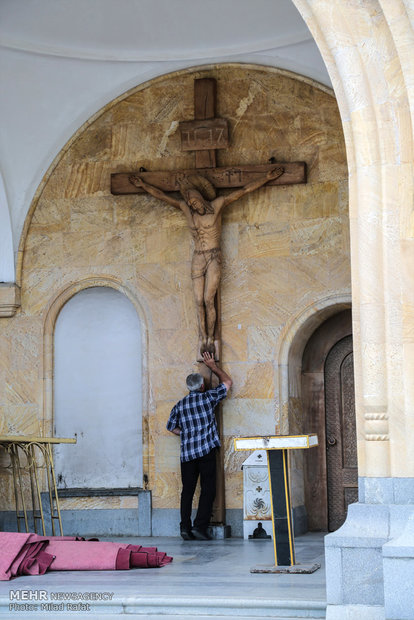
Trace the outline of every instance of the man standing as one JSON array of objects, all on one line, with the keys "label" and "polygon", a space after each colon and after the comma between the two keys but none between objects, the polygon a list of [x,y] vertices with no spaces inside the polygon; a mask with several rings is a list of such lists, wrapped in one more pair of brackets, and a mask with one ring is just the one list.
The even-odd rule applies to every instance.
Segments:
[{"label": "man standing", "polygon": [[[189,375],[185,381],[190,393],[177,403],[171,411],[167,425],[167,429],[176,435],[180,435],[181,445],[181,468],[182,488],[180,509],[181,513],[180,533],[184,540],[196,539],[209,541],[210,537],[207,531],[216,490],[216,448],[220,447],[220,443],[214,411],[218,402],[224,399],[232,385],[232,380],[224,371],[217,366],[213,356],[208,352],[203,352],[203,361],[218,377],[221,382],[218,387],[210,390],[205,390],[203,377],[197,373]],[[197,514],[192,528],[191,521],[192,502],[199,475],[201,490]]]}]

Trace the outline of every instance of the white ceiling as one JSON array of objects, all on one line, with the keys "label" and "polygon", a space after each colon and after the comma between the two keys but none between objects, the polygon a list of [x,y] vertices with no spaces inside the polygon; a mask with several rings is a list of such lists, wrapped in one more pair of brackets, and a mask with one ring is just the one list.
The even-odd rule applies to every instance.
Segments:
[{"label": "white ceiling", "polygon": [[308,29],[290,0],[9,0],[2,0],[0,7],[0,40],[2,45],[12,48],[62,56],[104,60],[129,61],[156,61],[169,59],[201,59],[214,56],[255,52],[303,42],[311,39]]},{"label": "white ceiling", "polygon": [[108,102],[135,86],[157,76],[188,67],[205,64],[225,62],[243,62],[276,67],[298,73],[331,87],[329,77],[319,52],[306,26],[291,0],[0,0],[0,80],[2,92],[0,99],[1,130],[0,135],[0,281],[14,281],[14,259],[26,215],[37,187],[56,155],[79,127]]}]

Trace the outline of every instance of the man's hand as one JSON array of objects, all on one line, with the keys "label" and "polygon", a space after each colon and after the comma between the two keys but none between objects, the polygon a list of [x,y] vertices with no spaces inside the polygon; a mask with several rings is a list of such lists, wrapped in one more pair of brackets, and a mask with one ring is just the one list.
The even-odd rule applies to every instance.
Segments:
[{"label": "man's hand", "polygon": [[225,385],[228,391],[232,386],[233,382],[229,375],[219,367],[216,363],[213,355],[209,352],[205,352],[201,355],[203,355],[203,360],[207,367],[208,367],[218,376],[220,381]]},{"label": "man's hand", "polygon": [[217,365],[216,364],[214,357],[211,353],[207,352],[205,352],[201,355],[203,355],[203,360],[206,365],[207,366],[212,370],[216,368]]},{"label": "man's hand", "polygon": [[273,169],[268,172],[267,172],[266,176],[268,179],[269,180],[273,180],[279,177],[284,173],[284,168],[281,166],[279,166]]},{"label": "man's hand", "polygon": [[203,352],[203,360],[207,367],[211,369],[219,378],[219,379],[226,387],[228,391],[231,387],[233,382],[229,375],[219,367],[216,363],[213,355],[208,352]]},{"label": "man's hand", "polygon": [[143,187],[143,181],[139,176],[135,175],[130,175],[129,177],[129,181],[134,185],[137,187]]}]

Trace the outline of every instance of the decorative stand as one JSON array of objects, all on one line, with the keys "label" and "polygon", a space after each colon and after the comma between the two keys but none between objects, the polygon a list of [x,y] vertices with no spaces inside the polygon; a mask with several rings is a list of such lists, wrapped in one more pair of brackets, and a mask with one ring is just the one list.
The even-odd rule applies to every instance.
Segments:
[{"label": "decorative stand", "polygon": [[288,450],[297,449],[307,449],[318,445],[318,439],[316,434],[289,436],[245,437],[234,439],[234,447],[236,451],[247,450],[265,450],[267,454],[267,459],[272,507],[272,518],[275,566],[258,566],[251,569],[251,573],[312,573],[321,567],[319,563],[307,564],[296,564],[295,555],[293,526],[289,479]]},{"label": "decorative stand", "polygon": [[[20,520],[24,520],[26,533],[30,531],[26,504],[24,495],[23,478],[22,473],[28,473],[31,495],[31,506],[35,533],[37,533],[37,520],[41,521],[41,534],[46,535],[45,521],[41,498],[41,488],[39,470],[42,466],[38,462],[36,451],[43,457],[47,480],[47,486],[50,508],[51,523],[53,535],[56,535],[54,520],[58,519],[60,535],[63,535],[63,531],[55,475],[51,444],[76,443],[76,439],[68,438],[46,438],[30,436],[0,436],[0,445],[7,451],[10,456],[13,475],[14,490],[16,507],[17,527],[20,533]],[[20,459],[23,455],[23,465]]]},{"label": "decorative stand", "polygon": [[256,450],[242,463],[243,477],[243,537],[252,541],[259,540],[271,540],[271,529],[272,519],[271,498],[267,462],[267,453],[263,450]]}]

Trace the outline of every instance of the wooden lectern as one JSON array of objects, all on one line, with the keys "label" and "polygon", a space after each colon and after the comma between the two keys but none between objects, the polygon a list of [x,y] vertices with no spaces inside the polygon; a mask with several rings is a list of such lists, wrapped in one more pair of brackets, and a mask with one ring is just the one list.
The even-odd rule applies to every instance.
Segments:
[{"label": "wooden lectern", "polygon": [[234,447],[236,451],[247,450],[265,450],[267,454],[267,459],[272,510],[272,518],[275,567],[258,567],[250,570],[253,572],[268,572],[311,573],[319,568],[321,564],[296,564],[289,478],[288,450],[299,449],[307,449],[318,445],[317,434],[289,436],[285,435],[256,437],[246,437],[234,438]]}]

